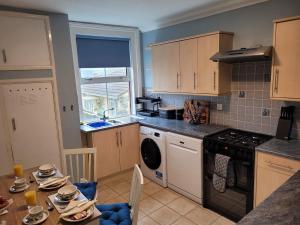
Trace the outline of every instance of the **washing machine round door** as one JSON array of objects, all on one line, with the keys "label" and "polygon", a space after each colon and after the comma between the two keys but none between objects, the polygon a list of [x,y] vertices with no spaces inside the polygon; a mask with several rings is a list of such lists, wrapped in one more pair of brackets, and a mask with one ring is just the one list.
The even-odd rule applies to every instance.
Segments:
[{"label": "washing machine round door", "polygon": [[158,169],[161,163],[161,155],[160,150],[157,144],[153,140],[149,138],[146,138],[142,141],[141,146],[141,152],[142,158],[147,167],[153,170]]}]

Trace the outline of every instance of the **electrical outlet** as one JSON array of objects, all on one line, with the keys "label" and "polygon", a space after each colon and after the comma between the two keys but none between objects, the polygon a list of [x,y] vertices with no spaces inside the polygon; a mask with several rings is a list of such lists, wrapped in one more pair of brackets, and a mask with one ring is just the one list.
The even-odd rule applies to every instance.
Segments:
[{"label": "electrical outlet", "polygon": [[218,111],[222,111],[223,109],[223,105],[221,104],[217,104],[217,109]]},{"label": "electrical outlet", "polygon": [[264,108],[262,112],[262,116],[269,116],[270,114],[270,110],[265,108]]}]

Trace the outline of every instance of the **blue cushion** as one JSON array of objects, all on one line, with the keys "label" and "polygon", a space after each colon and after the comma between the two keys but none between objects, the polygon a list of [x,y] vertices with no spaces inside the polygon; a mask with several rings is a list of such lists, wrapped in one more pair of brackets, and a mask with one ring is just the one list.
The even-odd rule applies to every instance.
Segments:
[{"label": "blue cushion", "polygon": [[100,224],[103,225],[132,225],[132,223],[130,215],[130,206],[127,204],[129,203],[118,203],[114,204],[110,204],[96,205],[96,207],[102,214],[100,218]]},{"label": "blue cushion", "polygon": [[90,200],[94,199],[96,193],[97,183],[98,182],[88,182],[86,183],[74,183],[74,184],[86,198]]}]

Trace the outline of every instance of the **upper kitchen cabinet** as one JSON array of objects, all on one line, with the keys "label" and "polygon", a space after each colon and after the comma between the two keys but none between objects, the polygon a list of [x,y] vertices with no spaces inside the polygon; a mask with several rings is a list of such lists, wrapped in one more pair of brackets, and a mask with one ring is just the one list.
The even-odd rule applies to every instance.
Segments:
[{"label": "upper kitchen cabinet", "polygon": [[47,16],[43,16],[12,12],[0,11],[0,28],[1,32],[0,39],[0,70],[23,70],[46,69],[51,69],[50,41],[51,37],[49,30],[49,20]]},{"label": "upper kitchen cabinet", "polygon": [[300,91],[299,87],[300,81],[300,67],[299,63],[300,53],[300,17],[287,18],[289,19],[278,20],[274,22],[273,47],[274,47],[272,68],[271,89],[271,98],[273,99],[295,101],[300,101]]},{"label": "upper kitchen cabinet", "polygon": [[179,42],[174,42],[161,45],[156,45],[152,47],[152,56],[153,78],[153,90],[157,92],[179,92]]},{"label": "upper kitchen cabinet", "polygon": [[208,34],[199,35],[152,45],[153,78],[153,91],[156,92],[179,93],[183,93],[199,95],[219,95],[231,92],[230,91],[231,71],[231,65],[222,63],[214,62],[210,60],[211,56],[218,52],[232,49],[232,41],[233,33],[225,32],[216,32]]},{"label": "upper kitchen cabinet", "polygon": [[180,92],[189,93],[197,93],[197,83],[196,85],[197,79],[197,40],[195,37],[194,39],[190,39],[182,41],[179,42],[180,48],[180,73],[179,82]]},{"label": "upper kitchen cabinet", "polygon": [[232,49],[232,43],[233,33],[217,33],[204,36],[198,37],[198,44],[197,48],[198,54],[198,67],[197,88],[197,92],[202,95],[220,95],[230,93],[231,85],[231,71],[232,65],[228,64],[210,61],[210,57],[216,53],[216,52],[230,50]]}]

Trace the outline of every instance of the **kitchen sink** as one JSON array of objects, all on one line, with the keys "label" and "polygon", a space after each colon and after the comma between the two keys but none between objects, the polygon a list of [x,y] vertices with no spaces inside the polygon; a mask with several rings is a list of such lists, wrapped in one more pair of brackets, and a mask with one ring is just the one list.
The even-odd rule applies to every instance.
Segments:
[{"label": "kitchen sink", "polygon": [[95,122],[89,123],[87,125],[94,128],[98,128],[102,127],[111,126],[112,124],[112,123],[104,121],[99,121]]},{"label": "kitchen sink", "polygon": [[112,124],[121,124],[124,122],[117,120],[112,120],[114,119],[106,121]]}]

